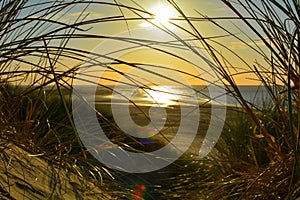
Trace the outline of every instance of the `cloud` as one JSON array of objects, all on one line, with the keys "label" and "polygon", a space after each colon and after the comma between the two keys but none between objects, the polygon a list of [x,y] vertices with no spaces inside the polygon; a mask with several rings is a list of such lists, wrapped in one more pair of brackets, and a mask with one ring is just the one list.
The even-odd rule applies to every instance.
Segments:
[{"label": "cloud", "polygon": [[251,42],[240,42],[242,41],[231,42],[228,48],[232,50],[238,50],[247,49],[251,47],[255,47],[260,46],[258,47],[263,47],[266,45],[262,42],[264,41],[258,40],[254,40],[254,42],[250,41]]},{"label": "cloud", "polygon": [[241,42],[231,42],[231,43],[228,48],[232,50],[240,50],[249,48],[247,45]]},{"label": "cloud", "polygon": [[225,6],[223,7],[214,8],[213,10],[219,12],[224,12],[233,11],[231,9]]},{"label": "cloud", "polygon": [[75,18],[81,16],[81,18],[85,17],[85,19],[91,19],[102,18],[103,16],[103,14],[94,12],[73,12],[75,13],[71,13],[67,16],[71,18]]}]

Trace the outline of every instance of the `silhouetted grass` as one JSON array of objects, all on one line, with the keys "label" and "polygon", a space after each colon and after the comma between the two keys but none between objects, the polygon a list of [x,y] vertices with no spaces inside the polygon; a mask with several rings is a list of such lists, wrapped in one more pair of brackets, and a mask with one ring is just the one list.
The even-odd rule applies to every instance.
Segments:
[{"label": "silhouetted grass", "polygon": [[[225,6],[231,10],[235,16],[230,18],[221,16],[212,18],[198,12],[199,17],[190,17],[172,0],[167,2],[175,8],[180,16],[169,23],[189,35],[191,40],[200,42],[210,55],[215,64],[212,69],[223,79],[227,91],[237,99],[241,106],[229,120],[213,153],[203,160],[199,160],[184,156],[169,167],[173,170],[160,188],[153,189],[164,198],[183,198],[258,199],[295,198],[300,195],[299,184],[299,118],[299,0],[269,1],[246,1],[238,0],[232,1],[222,0]],[[99,41],[110,36],[89,34],[89,25],[103,23],[126,22],[129,30],[128,21],[150,21],[154,18],[145,10],[136,3],[136,7],[128,6],[118,3],[110,3],[98,1],[56,1],[45,3],[34,3],[23,0],[11,1],[5,0],[0,3],[0,116],[1,138],[45,159],[75,172],[81,176],[100,181],[105,173],[112,177],[121,175],[117,172],[111,172],[92,158],[82,145],[72,120],[71,97],[72,81],[78,70],[81,63],[85,62],[90,52],[83,49],[73,48],[69,43],[82,39],[91,39]],[[262,108],[247,101],[242,94],[236,79],[240,73],[253,75],[259,85],[264,86],[273,100]],[[112,16],[88,20],[84,12],[70,22],[65,22],[62,17],[68,14],[73,7],[80,6],[83,12],[91,5],[106,5],[133,12],[138,17],[127,17],[122,13],[118,16]],[[218,41],[222,37],[233,39],[249,49],[249,54],[253,52],[253,63],[246,62],[243,55]],[[195,24],[198,20],[216,26],[225,35],[206,37],[200,31]],[[180,43],[176,48],[188,48],[194,54],[198,50],[166,27],[154,24],[152,25],[174,36],[174,40]],[[130,63],[104,55],[93,55],[113,61],[110,70],[123,75],[113,64],[123,64],[143,70],[144,63]],[[112,128],[111,115],[100,110],[99,120],[114,138],[118,131]],[[244,24],[248,29],[237,34],[222,24],[221,20],[230,20]],[[124,41],[153,49],[151,45],[155,41],[136,38],[116,38],[116,40]],[[134,149],[139,147],[132,137],[116,141],[122,144],[132,143]],[[241,68],[235,60],[230,60],[227,55],[233,56],[247,67],[241,72],[234,70]],[[105,68],[106,64],[96,60],[88,60],[89,64]],[[198,75],[175,70],[192,78],[204,79]],[[186,61],[181,55],[174,55],[169,52],[164,52],[162,48],[156,50]],[[116,184],[117,190],[111,191],[117,196],[125,195]],[[135,75],[129,75],[128,79],[137,84]],[[67,60],[76,62],[73,66],[66,65]],[[106,78],[114,83],[118,80]],[[177,46],[171,43],[161,45]],[[175,22],[185,23],[181,26]],[[171,77],[165,77],[175,82]],[[153,71],[148,73],[157,74]]]},{"label": "silhouetted grass", "polygon": [[[244,31],[239,27],[240,34],[236,34],[221,23],[226,17],[213,18],[203,15],[198,18],[191,19],[177,6],[175,1],[169,1],[181,13],[194,33],[187,32],[195,39],[201,41],[215,62],[217,71],[229,86],[227,90],[239,101],[244,113],[234,121],[229,122],[230,126],[225,131],[223,135],[223,145],[218,146],[220,153],[215,159],[222,163],[225,175],[218,181],[211,182],[211,194],[216,198],[261,198],[265,199],[274,198],[296,198],[299,194],[299,65],[299,1],[229,1],[224,0],[223,2],[237,17],[226,18],[234,22],[242,22],[248,30]],[[241,66],[235,64],[237,60],[229,60],[226,56],[228,52],[248,67],[243,73],[253,75],[259,84],[267,89],[272,99],[271,104],[261,108],[246,101],[242,94],[236,81],[236,77],[240,72],[233,72]],[[229,38],[234,38],[238,42],[248,48],[255,56],[252,63],[246,63],[242,54],[227,47],[212,39],[207,39],[202,36],[201,31],[193,24],[197,19],[207,21],[227,33]],[[221,48],[224,53],[219,53]]]}]

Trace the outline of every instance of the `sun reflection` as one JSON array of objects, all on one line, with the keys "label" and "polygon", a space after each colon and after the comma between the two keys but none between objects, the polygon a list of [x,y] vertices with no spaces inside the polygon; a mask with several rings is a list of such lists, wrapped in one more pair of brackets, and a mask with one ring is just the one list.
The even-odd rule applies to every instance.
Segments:
[{"label": "sun reflection", "polygon": [[174,90],[171,88],[167,86],[154,86],[149,89],[145,89],[146,94],[148,98],[149,99],[153,101],[154,103],[159,105],[160,106],[164,106],[172,104],[177,98],[176,99],[176,94]]}]

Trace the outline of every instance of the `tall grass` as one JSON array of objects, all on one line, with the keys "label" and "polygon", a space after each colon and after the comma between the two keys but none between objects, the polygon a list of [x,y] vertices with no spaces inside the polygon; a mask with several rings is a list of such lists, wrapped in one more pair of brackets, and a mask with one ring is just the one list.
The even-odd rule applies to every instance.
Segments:
[{"label": "tall grass", "polygon": [[[107,170],[88,155],[80,140],[72,121],[71,102],[71,83],[79,64],[85,59],[89,52],[72,46],[71,42],[91,38],[100,39],[106,37],[89,34],[87,30],[94,24],[121,19],[119,15],[95,19],[88,19],[84,11],[89,7],[91,2],[74,0],[66,1],[53,1],[52,2],[20,0],[15,1],[5,0],[0,2],[0,120],[0,139],[12,143],[24,149],[34,156],[38,156],[57,166],[74,172],[80,176],[98,181],[106,174],[111,178]],[[68,18],[72,10],[79,10],[78,16]],[[108,4],[104,2],[93,2],[97,4]],[[119,6],[116,4],[109,4],[113,6]]]},{"label": "tall grass", "polygon": [[[226,79],[233,87],[235,96],[239,99],[245,111],[254,123],[254,127],[253,134],[262,138],[265,145],[262,149],[256,148],[250,151],[254,153],[258,151],[263,152],[266,154],[269,165],[266,166],[256,163],[264,171],[252,182],[248,183],[247,189],[243,191],[243,196],[255,196],[257,191],[265,184],[272,183],[268,185],[270,190],[260,195],[265,198],[279,196],[283,196],[287,198],[292,198],[298,196],[299,178],[299,98],[299,1],[259,1],[258,3],[253,1],[239,1],[235,2],[223,1],[237,16],[256,36],[263,44],[267,50],[261,50],[256,42],[250,38],[255,45],[254,50],[260,54],[265,63],[254,62],[248,70],[255,74],[260,83],[267,89],[272,98],[272,106],[268,109],[255,109],[250,105],[244,101],[234,83],[234,79],[226,71],[223,77],[231,77]],[[278,188],[284,188],[282,192]],[[251,17],[247,19],[245,15]],[[259,158],[257,155],[253,158]]]},{"label": "tall grass", "polygon": [[[293,198],[299,195],[299,76],[299,1],[244,1],[240,0],[232,1],[223,0],[224,5],[230,9],[236,17],[225,18],[227,17],[211,18],[204,15],[198,18],[189,18],[177,5],[175,1],[169,1],[182,15],[193,31],[192,37],[202,42],[217,65],[217,71],[228,85],[227,89],[240,103],[244,111],[237,124],[231,124],[230,132],[224,133],[225,141],[220,150],[226,152],[218,157],[225,170],[226,177],[218,183],[212,183],[217,190],[211,189],[215,192],[218,191],[219,197],[226,194],[226,197],[249,198],[276,198],[280,197]],[[260,108],[246,101],[242,94],[236,81],[237,74],[233,71],[241,66],[235,64],[237,60],[249,67],[244,73],[254,74],[256,81],[267,89],[273,100],[268,108]],[[194,20],[205,20],[219,28],[220,32],[224,31],[237,41],[247,47],[255,56],[252,63],[245,63],[243,55],[211,39],[205,39],[194,24]],[[246,30],[239,29],[241,33],[237,34],[220,23],[223,19],[232,20],[232,24],[242,22]],[[232,62],[226,57],[227,53],[232,55],[237,59]],[[221,54],[220,48],[225,54]],[[223,194],[221,188],[225,188]]]},{"label": "tall grass", "polygon": [[[214,69],[222,78],[227,87],[227,91],[237,99],[243,110],[243,115],[236,119],[238,123],[234,124],[232,119],[223,135],[225,143],[219,142],[218,148],[220,153],[214,157],[222,167],[224,173],[221,179],[212,181],[210,185],[212,198],[261,198],[265,199],[274,198],[296,198],[299,194],[299,95],[299,21],[300,5],[298,0],[268,1],[246,1],[240,0],[232,1],[222,0],[225,6],[232,11],[233,17],[210,17],[198,12],[199,17],[189,17],[174,0],[166,1],[173,6],[181,16],[178,20],[183,21],[184,25],[177,24],[175,19],[169,23],[185,32],[194,40],[200,41],[216,64]],[[265,87],[272,98],[268,105],[263,108],[247,101],[240,90],[237,80],[238,75],[247,73],[255,79],[255,83]],[[248,48],[248,53],[254,56],[251,64],[238,50],[236,51],[218,41],[218,37],[205,37],[196,24],[197,21],[204,21],[218,28],[221,33],[226,33],[228,38]],[[198,51],[190,46],[167,27],[161,28],[171,34],[187,48],[191,49],[191,54]],[[236,29],[232,30],[223,24],[223,20],[231,20]],[[241,63],[245,66],[244,71],[239,71]],[[238,34],[234,31],[239,30]]]},{"label": "tall grass", "polygon": [[[267,1],[246,1],[238,0],[230,1],[222,0],[225,6],[231,10],[235,17],[217,17],[211,18],[198,12],[199,17],[189,17],[174,0],[166,0],[181,16],[172,20],[171,25],[179,29],[203,45],[215,63],[215,70],[222,78],[228,92],[236,98],[242,107],[234,118],[230,119],[221,139],[215,148],[219,151],[204,162],[183,159],[175,163],[183,168],[182,174],[176,174],[176,188],[183,197],[186,193],[182,191],[192,180],[197,185],[195,189],[201,189],[201,198],[216,198],[294,198],[299,196],[299,123],[300,119],[299,102],[299,0]],[[72,0],[68,1],[36,2],[21,0],[11,1],[5,0],[0,3],[0,115],[1,139],[11,142],[54,163],[75,171],[80,175],[100,179],[108,170],[91,158],[82,145],[73,124],[69,97],[72,86],[72,80],[78,71],[80,65],[89,55],[90,51],[73,47],[72,42],[87,39],[99,41],[110,37],[102,34],[92,34],[88,32],[91,26],[101,23],[125,22],[125,26],[129,29],[128,21],[151,21],[154,17],[135,1],[135,6],[127,6],[120,3],[110,3],[98,1],[82,1]],[[236,63],[237,59],[247,67],[243,73],[255,75],[256,82],[265,87],[272,98],[272,102],[263,109],[246,101],[235,78],[240,74],[234,70],[240,68]],[[252,63],[246,62],[242,54],[227,47],[217,40],[225,36],[204,36],[194,23],[203,21],[216,27],[229,38],[246,46],[255,57]],[[120,15],[91,19],[83,13],[92,5],[110,6],[120,10]],[[168,27],[152,24],[158,28],[167,32],[183,45],[177,48],[185,47],[196,53],[197,49],[191,46]],[[237,34],[222,24],[222,20],[230,20],[234,23],[243,23],[247,30]],[[113,38],[151,48],[154,41],[136,38]],[[142,68],[144,63],[130,63],[103,55],[93,55],[111,60],[116,64],[125,64],[135,68]],[[81,12],[78,17],[66,22],[63,16],[68,16],[71,10],[80,8]],[[164,196],[174,197],[175,189],[171,186],[163,192]],[[186,61],[181,55],[173,55],[169,52],[164,52],[162,48],[156,50]],[[89,64],[96,64],[104,68],[106,64],[90,59]],[[132,12],[137,17],[126,17],[124,10]],[[107,123],[109,116],[99,113],[100,117]],[[120,74],[124,74],[112,65],[110,69]],[[198,180],[197,175],[205,173],[202,180]],[[231,62],[227,55],[234,56],[236,60]],[[188,74],[190,77],[202,79],[194,74]],[[135,80],[136,74],[128,79]],[[184,24],[177,24],[176,19]],[[191,190],[191,197],[196,195]],[[76,64],[65,65],[69,62]],[[175,72],[185,73],[179,70]]]}]

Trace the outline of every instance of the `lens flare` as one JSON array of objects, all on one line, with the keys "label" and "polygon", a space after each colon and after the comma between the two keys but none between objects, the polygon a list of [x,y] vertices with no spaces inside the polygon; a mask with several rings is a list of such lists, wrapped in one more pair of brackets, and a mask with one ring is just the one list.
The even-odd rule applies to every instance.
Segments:
[{"label": "lens flare", "polygon": [[136,184],[135,186],[134,184],[132,196],[133,200],[144,200],[144,199],[146,192],[147,188],[146,185],[142,184]]}]

